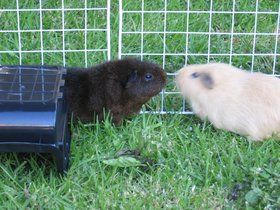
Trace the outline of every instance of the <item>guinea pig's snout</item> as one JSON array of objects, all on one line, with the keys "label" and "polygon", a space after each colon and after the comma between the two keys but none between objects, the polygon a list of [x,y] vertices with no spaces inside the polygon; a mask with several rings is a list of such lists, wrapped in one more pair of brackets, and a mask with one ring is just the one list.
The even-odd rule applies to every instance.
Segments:
[{"label": "guinea pig's snout", "polygon": [[160,69],[161,75],[162,86],[166,86],[165,85],[167,81],[166,82],[167,78],[167,75],[165,70],[164,69]]}]

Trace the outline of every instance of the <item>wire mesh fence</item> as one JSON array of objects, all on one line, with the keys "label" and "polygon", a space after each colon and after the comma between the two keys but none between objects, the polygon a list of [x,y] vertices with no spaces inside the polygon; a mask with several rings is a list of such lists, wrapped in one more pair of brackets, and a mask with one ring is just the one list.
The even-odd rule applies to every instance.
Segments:
[{"label": "wire mesh fence", "polygon": [[157,0],[153,1],[141,0],[120,0],[119,11],[119,58],[130,56],[136,56],[142,59],[148,59],[153,60],[160,64],[167,71],[168,77],[168,82],[166,87],[161,96],[151,103],[151,110],[161,113],[174,112],[187,114],[191,113],[188,108],[185,101],[177,91],[173,81],[176,71],[184,65],[201,63],[218,62],[225,62],[250,71],[260,71],[269,74],[276,75],[280,75],[279,55],[279,31],[280,1],[236,1],[219,1],[215,0],[203,1],[189,0],[185,1],[179,0]]},{"label": "wire mesh fence", "polygon": [[[263,72],[272,75],[280,75],[280,55],[279,36],[280,2],[276,0],[229,1],[225,0],[157,0],[150,1],[146,0],[81,0],[77,1],[63,0],[45,0],[33,1],[12,0],[8,1],[0,1],[0,64],[4,65],[19,64],[50,64],[68,66],[86,66],[96,64],[115,57],[121,58],[131,56],[153,61],[161,65],[166,70],[168,77],[166,86],[162,93],[154,98],[146,107],[145,112],[154,113],[180,113],[187,114],[191,113],[188,108],[185,101],[180,95],[173,81],[176,71],[185,65],[198,63],[219,62],[229,63],[246,70]],[[113,49],[119,49],[115,53]]]},{"label": "wire mesh fence", "polygon": [[103,61],[110,58],[110,0],[89,1],[91,0],[75,1],[62,0],[60,1],[48,1],[46,0],[32,1],[10,0],[12,1],[1,1],[0,6],[0,64],[33,64],[78,65],[86,66],[91,63],[95,63]]}]

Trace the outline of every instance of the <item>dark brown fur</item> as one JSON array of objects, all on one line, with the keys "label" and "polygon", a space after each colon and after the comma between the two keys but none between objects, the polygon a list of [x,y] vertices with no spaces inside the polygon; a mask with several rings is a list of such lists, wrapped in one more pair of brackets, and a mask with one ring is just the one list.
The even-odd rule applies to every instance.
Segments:
[{"label": "dark brown fur", "polygon": [[[95,115],[100,120],[102,120],[104,115],[103,111],[110,111],[114,125],[121,125],[123,118],[139,112],[143,104],[147,102],[152,97],[160,92],[164,86],[166,81],[166,74],[159,66],[152,63],[131,58],[122,60],[111,61],[89,68],[69,68],[66,77],[66,84],[65,82],[67,100],[70,108],[70,113],[73,113],[74,119],[79,119],[83,122],[92,122]],[[153,79],[148,79],[144,76],[152,75]]]}]

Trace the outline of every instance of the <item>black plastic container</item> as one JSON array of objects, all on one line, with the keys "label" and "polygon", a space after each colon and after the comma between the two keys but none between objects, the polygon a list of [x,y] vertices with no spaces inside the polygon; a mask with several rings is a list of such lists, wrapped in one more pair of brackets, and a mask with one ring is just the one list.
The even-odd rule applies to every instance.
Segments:
[{"label": "black plastic container", "polygon": [[67,104],[64,95],[64,76],[67,70],[63,67],[57,66],[0,66],[0,152],[18,152],[53,153],[56,158],[57,170],[61,173],[66,172],[69,164],[70,142],[70,135],[67,120]]}]

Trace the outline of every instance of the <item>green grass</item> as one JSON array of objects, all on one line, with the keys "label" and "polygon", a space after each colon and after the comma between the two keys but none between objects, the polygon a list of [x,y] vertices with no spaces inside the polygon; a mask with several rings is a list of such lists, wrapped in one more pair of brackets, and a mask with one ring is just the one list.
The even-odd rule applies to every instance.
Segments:
[{"label": "green grass", "polygon": [[[272,138],[262,143],[253,143],[238,135],[215,129],[208,123],[199,121],[196,117],[187,115],[146,115],[135,116],[118,128],[112,126],[108,120],[102,123],[84,125],[80,124],[72,125],[71,166],[67,176],[61,177],[57,175],[53,159],[48,156],[29,154],[22,155],[11,153],[0,155],[0,206],[7,209],[173,209],[280,209],[280,143]],[[167,34],[165,53],[185,53],[187,48],[189,53],[208,53],[208,35],[191,34],[186,41],[186,34]],[[107,165],[102,161],[114,156],[124,149],[136,149],[141,151],[141,155],[157,162],[149,167],[120,167]],[[112,57],[117,59],[118,43],[118,0],[112,0],[111,28],[112,43]],[[191,13],[189,17],[189,32],[209,32],[209,14],[199,14]],[[144,52],[155,53],[163,53],[164,34],[146,34],[144,38]],[[233,53],[252,53],[253,35],[235,35],[233,39]],[[229,53],[231,39],[230,35],[211,35],[211,53]],[[26,32],[21,34],[22,50],[41,50],[40,32]],[[65,32],[65,49],[84,49],[85,34],[82,30],[77,32]],[[235,14],[235,32],[253,32],[255,17],[249,14]],[[43,47],[47,50],[62,50],[62,32],[43,32]],[[215,32],[231,32],[231,14],[217,15],[213,13],[211,30]],[[44,11],[43,16],[43,29],[60,29],[63,23],[60,11]],[[167,15],[166,30],[171,31],[186,31],[186,15],[171,13]],[[131,34],[123,36],[123,53],[139,53],[141,49],[140,34]],[[70,28],[84,28],[84,11],[66,11],[65,16],[65,27]],[[275,36],[257,36],[255,53],[274,53]],[[164,27],[162,14],[150,13],[144,19],[144,29],[148,31],[162,31]],[[274,32],[278,15],[265,15],[259,14],[257,32]],[[0,50],[19,50],[17,33],[0,33]],[[0,30],[17,30],[17,20],[15,12],[0,12]],[[20,18],[24,19],[20,25],[21,29],[39,29],[40,23],[37,12],[23,12]],[[124,31],[141,31],[141,14],[124,14]],[[271,73],[274,56],[256,56],[254,60],[254,70]],[[185,64],[185,56],[169,55],[165,57],[165,69],[169,72],[175,72]],[[88,48],[106,48],[104,32],[87,32]],[[164,96],[165,110],[182,111],[182,98],[178,95],[173,94]],[[106,17],[104,12],[88,11],[88,27],[103,28]],[[68,52],[65,57],[67,66],[85,66],[85,52]],[[63,64],[63,54],[59,52],[45,52],[42,60],[46,64]],[[233,56],[232,61],[235,66],[250,70],[252,65],[252,56]],[[40,53],[22,53],[22,64],[38,64],[42,62]],[[0,64],[19,64],[19,53],[1,53]],[[259,11],[278,11],[278,1],[259,0]],[[209,10],[210,5],[208,0],[190,0],[190,10]],[[106,53],[87,52],[88,65],[99,63],[106,59]],[[236,1],[236,11],[255,11],[255,1]],[[164,0],[145,1],[145,10],[164,10]],[[213,10],[232,11],[232,1],[213,1]],[[179,10],[186,7],[186,0],[168,0],[167,10]],[[141,0],[124,0],[123,5],[126,10],[141,10]],[[84,8],[84,0],[77,1],[64,0],[64,8]],[[207,63],[207,56],[188,56],[187,64]],[[157,96],[149,102],[148,109],[161,110],[161,96]],[[61,8],[61,1],[47,0],[42,2],[42,8]],[[0,1],[0,8],[16,8],[16,0]],[[37,1],[20,2],[20,8],[39,8]],[[148,55],[143,57],[162,65],[163,56]],[[229,56],[210,56],[210,61],[229,62]],[[169,75],[166,91],[176,91],[173,81],[173,77]],[[88,5],[104,7],[106,0],[100,1],[88,1]],[[277,58],[276,73],[280,71],[279,58]]]},{"label": "green grass", "polygon": [[[32,155],[23,157],[15,154],[1,155],[0,173],[0,185],[1,189],[0,204],[10,209],[15,207],[24,208],[54,209],[63,207],[84,209],[90,207],[96,209],[112,209],[116,208],[133,209],[140,209],[144,206],[148,209],[178,209],[238,208],[244,207],[262,208],[271,206],[272,209],[279,208],[279,175],[280,169],[279,158],[280,146],[278,141],[270,140],[263,143],[251,143],[239,136],[225,132],[214,130],[211,125],[197,121],[194,117],[180,116],[140,115],[127,122],[121,128],[115,128],[107,121],[101,124],[76,125],[72,128],[73,136],[71,150],[71,167],[66,177],[58,178],[52,160]],[[107,165],[101,161],[106,157],[112,157],[123,148],[137,149],[141,151],[142,155],[155,160],[156,164],[145,170],[138,167],[121,168]],[[246,203],[245,194],[255,189],[260,189],[261,194],[258,200],[250,205]],[[240,190],[235,192],[235,185],[243,186]],[[231,199],[236,195],[236,200]]]}]

